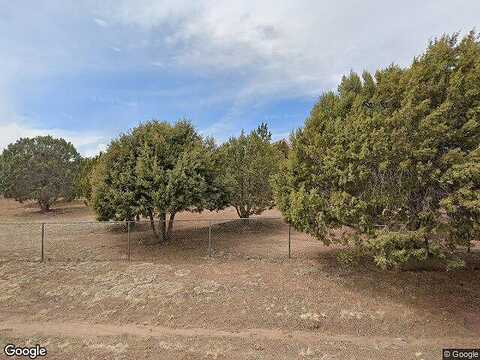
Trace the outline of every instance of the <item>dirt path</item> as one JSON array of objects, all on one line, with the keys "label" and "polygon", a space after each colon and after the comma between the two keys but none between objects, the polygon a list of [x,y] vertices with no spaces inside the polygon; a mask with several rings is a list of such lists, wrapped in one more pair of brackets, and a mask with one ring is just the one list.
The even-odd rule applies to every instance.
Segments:
[{"label": "dirt path", "polygon": [[[269,329],[265,328],[245,329],[233,332],[218,329],[198,328],[174,328],[158,326],[146,326],[131,324],[116,325],[112,324],[93,324],[86,322],[45,322],[37,321],[33,322],[3,321],[0,325],[0,331],[12,333],[17,336],[32,336],[41,335],[46,336],[83,337],[120,336],[127,335],[144,338],[162,338],[166,336],[185,337],[196,337],[257,340],[289,340],[297,342],[345,342],[357,345],[372,346],[376,347],[381,346],[395,345],[399,346],[406,345],[430,345],[440,343],[452,343],[469,341],[466,337],[458,338],[400,338],[369,336],[330,335],[308,331],[286,331],[279,329]],[[479,339],[473,337],[469,340],[475,341]]]}]

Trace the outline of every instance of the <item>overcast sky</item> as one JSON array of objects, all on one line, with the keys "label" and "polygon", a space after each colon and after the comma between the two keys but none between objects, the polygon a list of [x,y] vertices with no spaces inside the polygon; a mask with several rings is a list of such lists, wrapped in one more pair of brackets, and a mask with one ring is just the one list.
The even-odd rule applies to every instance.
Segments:
[{"label": "overcast sky", "polygon": [[287,137],[290,131],[302,125],[312,106],[322,92],[336,87],[342,75],[351,71],[373,70],[395,63],[405,66],[424,49],[429,40],[444,33],[465,32],[480,27],[480,0],[369,1],[273,0],[205,1],[161,0],[70,1],[66,0],[0,0],[0,149],[20,137],[47,133],[67,138],[85,155],[94,154],[107,145],[112,138],[141,122],[152,118],[171,121],[183,118],[190,119],[202,134],[215,136],[220,142],[243,129],[250,130],[262,121],[267,122],[276,138]]}]

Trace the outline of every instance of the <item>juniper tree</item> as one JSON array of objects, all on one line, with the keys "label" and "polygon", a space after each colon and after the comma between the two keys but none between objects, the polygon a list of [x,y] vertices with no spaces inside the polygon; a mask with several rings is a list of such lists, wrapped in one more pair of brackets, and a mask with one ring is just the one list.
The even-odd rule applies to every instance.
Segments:
[{"label": "juniper tree", "polygon": [[259,214],[269,208],[273,207],[273,196],[270,184],[270,178],[278,172],[283,156],[280,149],[271,144],[271,134],[268,129],[266,124],[262,123],[257,129],[253,130],[250,134],[246,134],[242,131],[238,137],[232,137],[220,147],[220,152],[222,160],[222,170],[229,188],[229,204],[235,208],[240,218],[247,218],[254,214]]},{"label": "juniper tree", "polygon": [[33,138],[23,138],[9,145],[3,152],[0,158],[0,190],[5,198],[12,198],[21,202],[28,200],[36,200],[43,211],[49,211],[53,203],[60,198],[71,199],[75,197],[75,179],[79,168],[80,156],[74,146],[63,139],[57,139],[50,136],[38,136]]},{"label": "juniper tree", "polygon": [[[141,125],[112,142],[107,150],[100,158],[92,177],[93,191],[93,206],[100,220],[132,220],[137,216],[147,217],[150,221],[153,232],[159,238],[166,239],[170,237],[175,215],[182,211],[218,210],[226,206],[226,194],[217,164],[216,155],[213,142],[200,137],[190,123],[181,120],[174,125],[165,122],[151,121]],[[154,224],[158,218],[159,230]]]},{"label": "juniper tree", "polygon": [[334,239],[328,236],[330,229],[348,226],[357,231],[356,243],[374,256],[378,266],[387,267],[413,260],[422,261],[432,256],[444,257],[458,245],[468,245],[477,236],[480,217],[480,45],[477,35],[472,32],[459,41],[458,34],[444,36],[431,42],[424,53],[414,59],[410,67],[404,68],[392,65],[372,75],[366,72],[361,77],[354,73],[343,77],[337,92],[324,93],[312,110],[304,128],[297,131],[291,138],[292,147],[287,165],[274,182],[276,202],[284,215],[296,228],[308,232],[328,244]]},{"label": "juniper tree", "polygon": [[86,205],[90,204],[92,196],[92,186],[91,181],[92,175],[95,165],[96,165],[101,154],[93,157],[86,157],[81,159],[78,173],[77,173],[75,182],[76,184],[76,197],[83,199]]}]

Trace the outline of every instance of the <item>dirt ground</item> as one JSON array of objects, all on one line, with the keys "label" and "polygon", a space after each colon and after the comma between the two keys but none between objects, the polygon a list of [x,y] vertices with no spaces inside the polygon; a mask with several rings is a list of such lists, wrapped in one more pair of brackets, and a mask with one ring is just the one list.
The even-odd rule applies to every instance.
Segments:
[{"label": "dirt ground", "polygon": [[[236,218],[233,210],[218,213],[180,214],[174,239],[167,244],[153,244],[150,230],[139,227],[131,233],[131,262],[127,261],[127,235],[121,225],[88,225],[81,222],[95,219],[92,212],[80,203],[62,204],[52,213],[42,214],[33,206],[0,199],[0,223],[25,222],[29,224],[0,225],[0,358],[6,358],[2,348],[8,343],[24,346],[38,344],[48,349],[48,359],[389,359],[441,359],[441,348],[480,348],[480,273],[478,267],[456,272],[432,271],[401,271],[382,272],[368,266],[344,267],[335,260],[338,249],[325,247],[304,234],[292,231],[292,259],[288,258],[288,226],[275,218],[280,214],[273,210],[248,224],[225,220]],[[45,263],[38,262],[42,221],[47,223],[45,242]],[[214,247],[213,256],[208,258],[208,230],[210,226]],[[471,256],[479,255],[478,245]]]}]

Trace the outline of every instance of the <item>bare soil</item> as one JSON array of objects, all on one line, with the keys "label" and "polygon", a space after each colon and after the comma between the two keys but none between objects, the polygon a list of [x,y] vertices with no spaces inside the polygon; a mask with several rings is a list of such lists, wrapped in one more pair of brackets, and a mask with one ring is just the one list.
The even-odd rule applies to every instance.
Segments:
[{"label": "bare soil", "polygon": [[[306,235],[292,231],[292,259],[288,258],[288,226],[275,218],[280,214],[273,210],[250,222],[226,221],[236,217],[232,210],[217,213],[181,214],[172,240],[166,244],[155,244],[148,228],[138,227],[131,233],[131,262],[127,262],[128,238],[122,224],[99,225],[83,223],[94,219],[93,213],[81,203],[62,204],[51,213],[42,214],[32,205],[0,200],[0,222],[28,222],[22,225],[0,225],[0,348],[8,344],[47,346],[49,359],[404,359],[440,359],[442,347],[480,347],[480,274],[477,268],[453,272],[437,271],[409,271],[381,272],[367,265],[344,267],[336,261],[337,248],[328,248]],[[42,222],[47,222],[45,241],[45,263],[39,263],[41,227]],[[210,226],[214,247],[213,257],[208,257],[208,230]],[[470,256],[479,256],[478,245]]]}]

